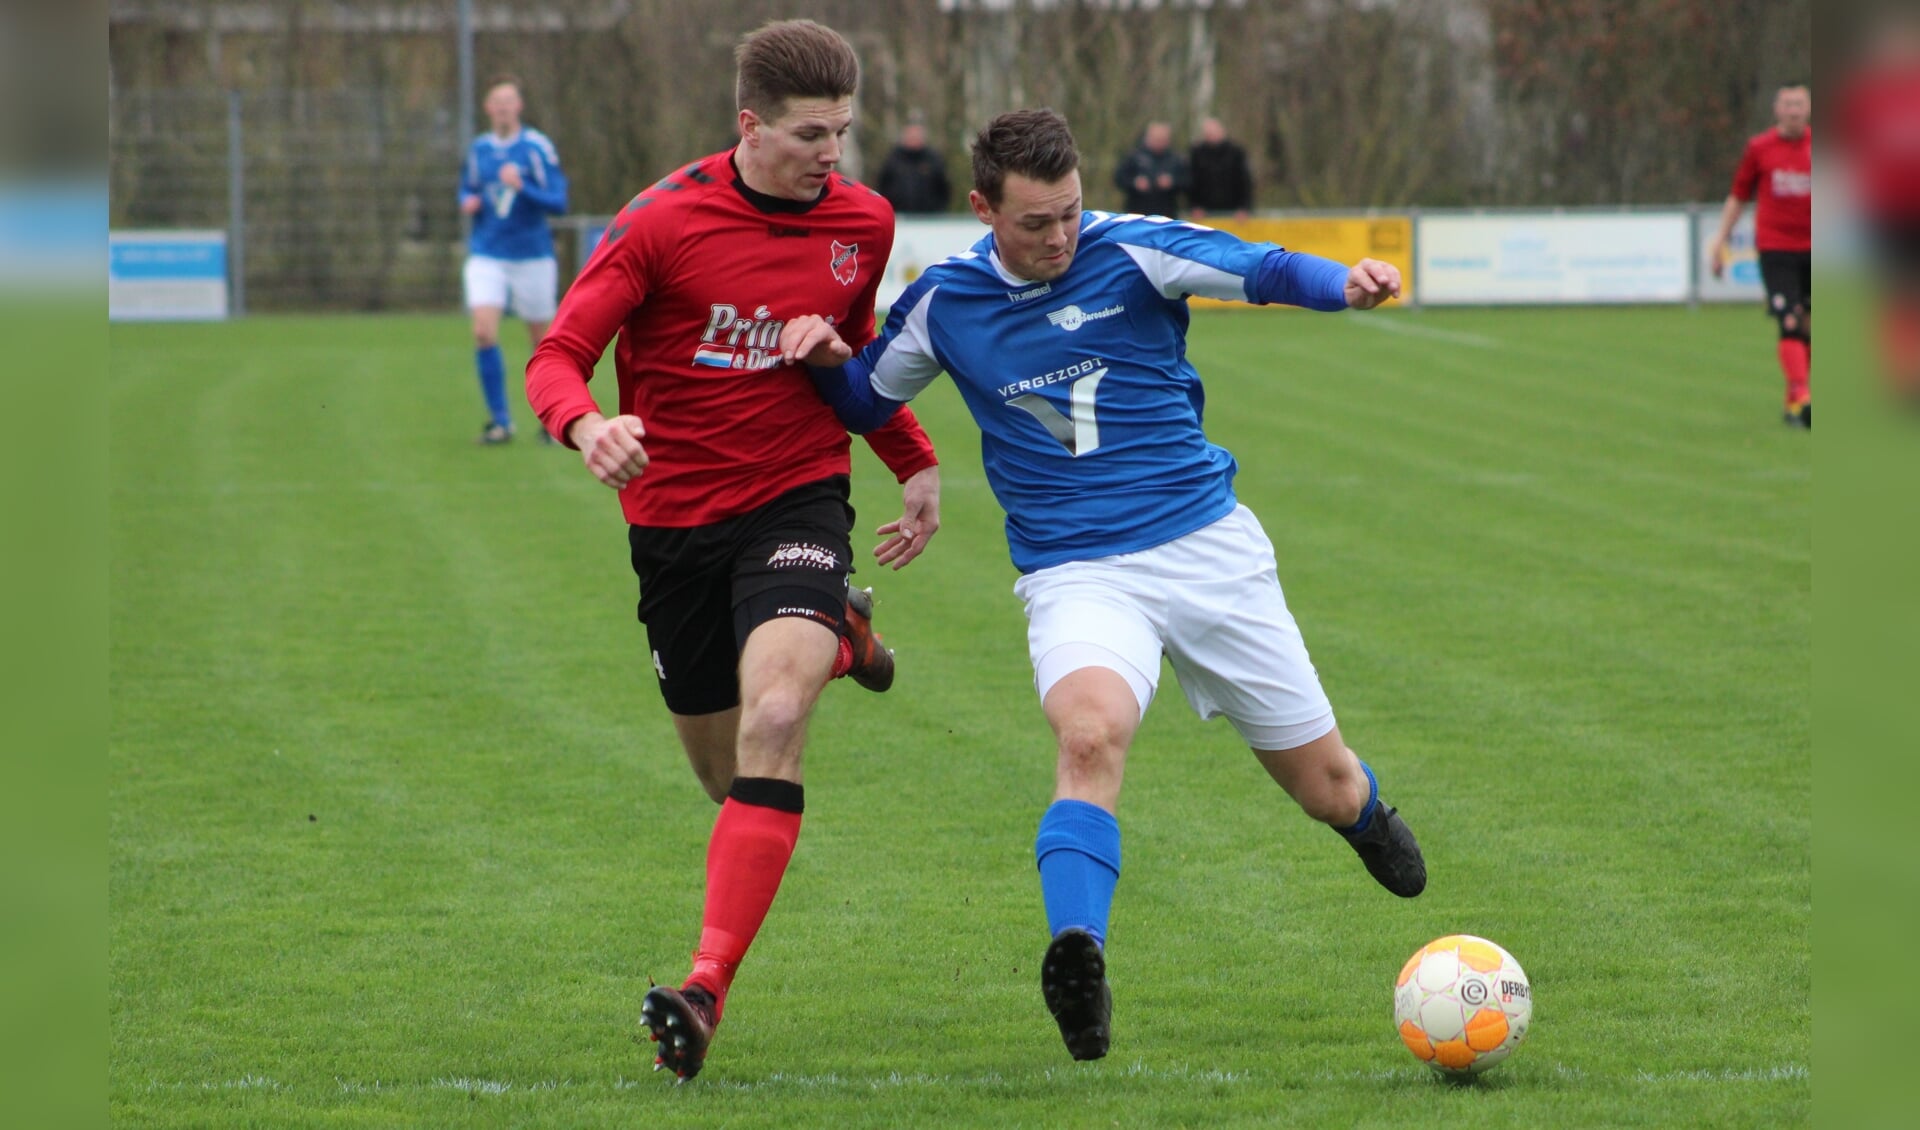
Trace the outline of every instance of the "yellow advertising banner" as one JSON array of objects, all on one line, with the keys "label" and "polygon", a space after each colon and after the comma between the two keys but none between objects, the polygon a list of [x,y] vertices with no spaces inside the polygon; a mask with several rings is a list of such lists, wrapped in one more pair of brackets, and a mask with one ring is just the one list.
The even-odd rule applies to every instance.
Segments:
[{"label": "yellow advertising banner", "polygon": [[[1272,242],[1290,250],[1300,251],[1350,264],[1362,258],[1375,258],[1395,265],[1402,272],[1402,301],[1413,295],[1413,225],[1411,217],[1400,215],[1272,219],[1254,218],[1239,220],[1229,218],[1209,219],[1206,224],[1253,242]],[[1196,297],[1188,300],[1193,308],[1226,308],[1244,305]]]}]

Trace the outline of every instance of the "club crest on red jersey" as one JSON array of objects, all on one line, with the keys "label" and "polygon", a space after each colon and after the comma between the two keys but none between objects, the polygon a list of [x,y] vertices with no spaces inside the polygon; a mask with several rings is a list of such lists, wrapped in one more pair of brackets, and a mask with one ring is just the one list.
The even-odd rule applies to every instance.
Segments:
[{"label": "club crest on red jersey", "polygon": [[858,271],[857,254],[859,249],[857,244],[845,244],[836,240],[831,243],[830,269],[834,279],[843,285],[852,285]]}]

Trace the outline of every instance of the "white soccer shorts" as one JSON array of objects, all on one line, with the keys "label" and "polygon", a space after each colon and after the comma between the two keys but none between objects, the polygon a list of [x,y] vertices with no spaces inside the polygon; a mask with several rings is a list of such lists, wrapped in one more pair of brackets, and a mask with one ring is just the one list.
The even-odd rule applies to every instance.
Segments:
[{"label": "white soccer shorts", "polygon": [[1029,648],[1041,700],[1063,676],[1090,665],[1113,669],[1131,684],[1143,715],[1156,690],[1162,653],[1166,655],[1191,706],[1204,720],[1224,715],[1251,747],[1264,750],[1291,750],[1333,730],[1334,716],[1278,581],[1274,548],[1251,510],[1241,507],[1207,527],[1148,550],[1049,567],[1021,577],[1014,585],[1029,617]]},{"label": "white soccer shorts", "polygon": [[482,256],[469,256],[465,262],[463,277],[466,305],[469,310],[484,306],[507,310],[526,321],[551,322],[557,310],[558,292],[557,260],[553,257],[523,260],[506,260]]}]

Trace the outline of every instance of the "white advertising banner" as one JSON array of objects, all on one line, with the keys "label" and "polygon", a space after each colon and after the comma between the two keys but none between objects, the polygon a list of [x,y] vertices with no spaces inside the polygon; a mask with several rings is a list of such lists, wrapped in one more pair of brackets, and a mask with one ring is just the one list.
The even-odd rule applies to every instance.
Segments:
[{"label": "white advertising banner", "polygon": [[896,220],[896,233],[893,251],[879,289],[877,303],[883,309],[889,307],[905,288],[930,266],[955,254],[966,251],[991,230],[970,215],[928,218],[901,218]]},{"label": "white advertising banner", "polygon": [[220,320],[229,314],[227,239],[223,231],[110,231],[108,239],[108,316],[110,321],[183,320]]},{"label": "white advertising banner", "polygon": [[1765,296],[1754,239],[1755,231],[1753,210],[1749,207],[1743,213],[1729,239],[1727,264],[1723,275],[1717,279],[1712,275],[1709,249],[1719,221],[1717,213],[1702,213],[1697,229],[1696,253],[1698,265],[1699,299],[1703,301],[1734,301],[1762,303]]},{"label": "white advertising banner", "polygon": [[1683,303],[1689,298],[1692,243],[1690,216],[1678,212],[1604,215],[1515,214],[1500,216],[1421,216],[1417,227],[1419,300],[1423,304]]}]

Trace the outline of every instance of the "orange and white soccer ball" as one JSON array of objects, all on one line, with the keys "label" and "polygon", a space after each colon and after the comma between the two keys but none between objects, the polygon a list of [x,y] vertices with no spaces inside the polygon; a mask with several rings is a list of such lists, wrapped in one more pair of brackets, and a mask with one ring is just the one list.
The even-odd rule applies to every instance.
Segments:
[{"label": "orange and white soccer ball", "polygon": [[1451,935],[1435,940],[1414,953],[1398,974],[1394,1000],[1395,1018],[1401,1038],[1414,1056],[1446,1075],[1473,1075],[1502,1062],[1526,1036],[1531,1021],[1532,997],[1527,975],[1509,952],[1489,940],[1469,935]]}]

